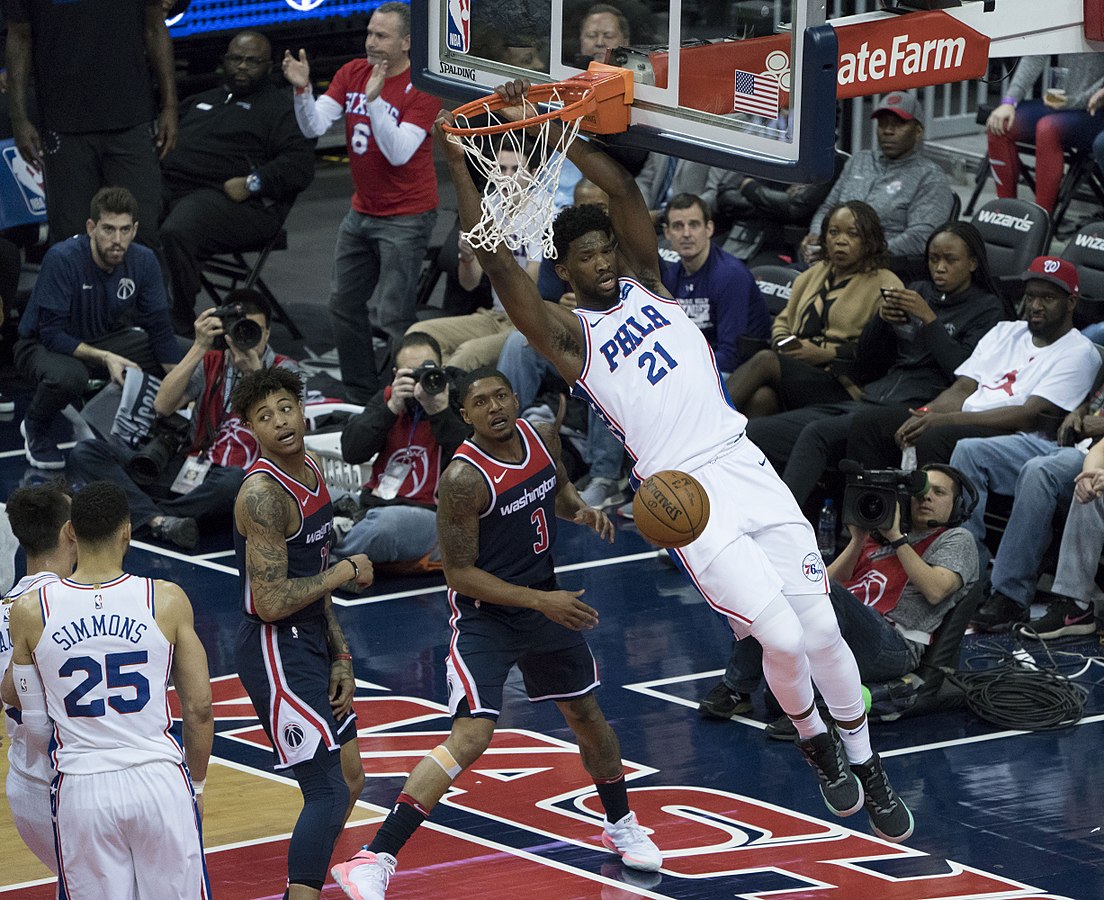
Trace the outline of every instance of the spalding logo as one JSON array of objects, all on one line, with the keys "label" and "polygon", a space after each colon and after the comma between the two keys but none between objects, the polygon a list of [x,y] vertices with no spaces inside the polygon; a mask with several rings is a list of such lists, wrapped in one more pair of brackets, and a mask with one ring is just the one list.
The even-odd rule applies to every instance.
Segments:
[{"label": "spalding logo", "polygon": [[1043,268],[1044,272],[1050,274],[1058,271],[1060,265],[1059,260],[1049,259],[1044,261]]},{"label": "spalding logo", "polygon": [[802,571],[807,580],[814,582],[819,582],[823,580],[825,572],[824,565],[819,553],[810,552],[805,557],[802,564]]}]

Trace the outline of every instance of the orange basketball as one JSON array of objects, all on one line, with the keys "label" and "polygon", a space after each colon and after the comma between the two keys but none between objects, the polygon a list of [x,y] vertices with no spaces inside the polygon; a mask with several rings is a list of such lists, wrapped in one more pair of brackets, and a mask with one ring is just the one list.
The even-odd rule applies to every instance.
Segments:
[{"label": "orange basketball", "polygon": [[644,480],[637,491],[633,501],[634,522],[642,534],[652,542],[662,547],[673,548],[683,547],[700,536],[708,523],[710,509],[709,498],[700,484],[693,476],[676,470],[665,470],[656,473]]}]

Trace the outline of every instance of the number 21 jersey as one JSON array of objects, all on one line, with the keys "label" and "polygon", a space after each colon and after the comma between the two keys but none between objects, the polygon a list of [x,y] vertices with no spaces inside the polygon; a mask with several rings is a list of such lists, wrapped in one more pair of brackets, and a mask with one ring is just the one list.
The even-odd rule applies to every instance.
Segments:
[{"label": "number 21 jersey", "polygon": [[634,476],[641,480],[664,469],[692,470],[743,434],[748,420],[731,405],[711,349],[694,322],[683,311],[677,301],[654,294],[632,279],[621,277],[619,301],[608,310],[575,309],[583,330],[584,356],[582,372],[571,392],[587,401],[623,443],[634,462]]}]

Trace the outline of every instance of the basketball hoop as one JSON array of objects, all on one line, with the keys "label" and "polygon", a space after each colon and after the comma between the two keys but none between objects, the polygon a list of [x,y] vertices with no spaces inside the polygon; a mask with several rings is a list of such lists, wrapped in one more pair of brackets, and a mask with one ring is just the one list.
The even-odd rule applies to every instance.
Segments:
[{"label": "basketball hoop", "polygon": [[[516,254],[539,240],[544,256],[556,258],[552,237],[554,198],[567,150],[581,130],[599,134],[619,133],[627,128],[633,95],[631,71],[593,62],[587,72],[568,80],[531,86],[526,97],[525,116],[513,122],[500,114],[508,103],[497,92],[454,109],[455,123],[442,125],[451,140],[460,143],[476,170],[486,179],[481,220],[461,237],[473,246],[492,252],[502,243]],[[503,173],[498,160],[499,151],[514,152],[519,163],[516,172]],[[473,119],[486,117],[488,125],[471,125]],[[551,108],[541,114],[536,104],[544,104]],[[560,122],[561,128],[552,128],[553,119]]]}]

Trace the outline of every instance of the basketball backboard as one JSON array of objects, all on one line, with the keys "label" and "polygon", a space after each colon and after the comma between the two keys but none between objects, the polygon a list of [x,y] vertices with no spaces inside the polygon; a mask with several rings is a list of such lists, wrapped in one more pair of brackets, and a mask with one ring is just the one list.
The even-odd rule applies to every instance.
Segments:
[{"label": "basketball backboard", "polygon": [[634,99],[629,132],[607,139],[772,179],[793,182],[826,180],[833,172],[837,44],[832,28],[824,24],[824,0],[619,0],[598,4],[585,0],[426,0],[412,3],[412,74],[416,86],[457,105],[487,94],[504,81],[520,77],[536,82],[558,81],[581,73],[593,58],[634,72]]}]

